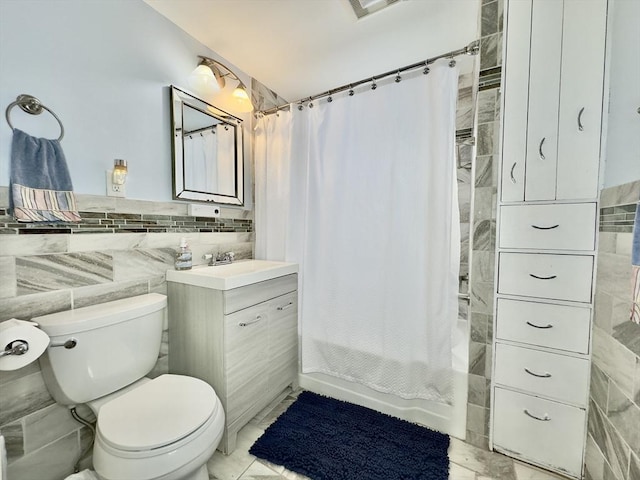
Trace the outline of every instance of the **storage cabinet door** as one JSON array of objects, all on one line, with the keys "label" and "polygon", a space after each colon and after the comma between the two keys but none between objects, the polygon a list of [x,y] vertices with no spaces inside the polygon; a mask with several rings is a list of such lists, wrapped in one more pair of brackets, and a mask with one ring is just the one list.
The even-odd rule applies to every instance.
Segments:
[{"label": "storage cabinet door", "polygon": [[224,360],[227,391],[227,424],[231,423],[255,403],[263,394],[266,388],[267,379],[266,370],[269,309],[269,302],[265,302],[224,317]]},{"label": "storage cabinet door", "polygon": [[602,112],[607,0],[592,0],[588,2],[581,0],[565,0],[562,42],[562,62],[560,102],[559,133],[557,178],[557,199],[597,198]]},{"label": "storage cabinet door", "polygon": [[298,372],[298,340],[297,317],[297,291],[278,298],[272,302],[274,312],[270,315],[269,326],[269,339],[268,364],[269,388],[278,391],[295,380]]},{"label": "storage cabinet door", "polygon": [[505,33],[506,49],[504,67],[504,80],[505,84],[502,147],[502,171],[501,200],[505,202],[524,201],[525,162],[526,152],[528,95],[529,79],[529,52],[531,28],[531,0],[510,2],[506,5],[508,18]]},{"label": "storage cabinet door", "polygon": [[562,32],[563,1],[534,1],[532,11],[529,96],[528,109],[528,125],[525,188],[525,201],[552,200],[556,198],[556,175],[558,132],[558,114],[559,104]]}]

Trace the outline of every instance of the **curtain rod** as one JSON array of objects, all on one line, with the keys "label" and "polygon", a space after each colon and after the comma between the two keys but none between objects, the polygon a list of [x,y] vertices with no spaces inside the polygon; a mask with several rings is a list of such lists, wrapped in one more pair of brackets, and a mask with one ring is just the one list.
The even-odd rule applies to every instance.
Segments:
[{"label": "curtain rod", "polygon": [[336,94],[343,91],[350,90],[360,85],[382,79],[392,75],[398,75],[404,72],[427,66],[442,58],[453,58],[460,55],[475,55],[479,53],[480,48],[480,44],[479,40],[475,40],[464,47],[430,58],[426,60],[380,74],[355,82],[348,84],[308,97],[283,105],[258,112],[255,115],[269,115],[288,107],[291,104],[300,104]]}]

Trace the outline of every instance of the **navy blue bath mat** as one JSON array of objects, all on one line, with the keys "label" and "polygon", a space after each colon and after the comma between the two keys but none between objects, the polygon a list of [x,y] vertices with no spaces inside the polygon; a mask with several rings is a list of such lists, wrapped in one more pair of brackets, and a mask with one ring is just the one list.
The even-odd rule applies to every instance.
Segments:
[{"label": "navy blue bath mat", "polygon": [[359,406],[329,398],[305,391],[301,393],[295,403],[272,424],[250,449],[251,454],[316,480],[447,480],[449,467],[448,455],[449,437],[423,427]]}]

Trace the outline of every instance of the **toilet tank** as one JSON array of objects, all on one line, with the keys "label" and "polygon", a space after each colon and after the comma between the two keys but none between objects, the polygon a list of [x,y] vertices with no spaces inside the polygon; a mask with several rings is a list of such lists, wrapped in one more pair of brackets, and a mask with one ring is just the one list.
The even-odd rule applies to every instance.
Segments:
[{"label": "toilet tank", "polygon": [[[64,406],[85,403],[116,391],[143,377],[152,370],[157,360],[161,343],[162,332],[167,312],[167,301],[164,295],[153,293],[33,318],[51,339],[51,344],[39,360],[46,386],[56,401]],[[59,346],[72,339],[76,341],[73,349]]]}]

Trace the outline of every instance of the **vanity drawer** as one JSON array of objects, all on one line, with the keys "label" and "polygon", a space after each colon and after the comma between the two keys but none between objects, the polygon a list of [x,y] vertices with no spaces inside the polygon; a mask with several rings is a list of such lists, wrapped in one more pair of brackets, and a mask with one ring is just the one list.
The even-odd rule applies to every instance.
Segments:
[{"label": "vanity drawer", "polygon": [[583,204],[530,205],[500,206],[500,225],[499,248],[530,249],[589,250],[595,250],[596,226],[596,203],[585,203]]},{"label": "vanity drawer", "polygon": [[229,290],[223,292],[224,306],[224,313],[227,314],[235,312],[271,299],[297,290],[297,274],[292,274],[272,279]]},{"label": "vanity drawer", "polygon": [[521,458],[568,473],[581,479],[584,440],[586,424],[586,414],[584,409],[573,407],[500,388],[494,388],[493,447]]},{"label": "vanity drawer", "polygon": [[593,256],[589,255],[528,254],[520,253],[509,253],[501,252],[499,258],[498,293],[583,302],[587,303],[591,301]]},{"label": "vanity drawer", "polygon": [[496,333],[496,339],[506,340],[536,345],[584,354],[588,353],[589,347],[591,311],[590,307],[558,305],[544,303],[523,301],[501,298],[497,299]]},{"label": "vanity drawer", "polygon": [[500,343],[496,343],[494,379],[496,383],[502,385],[523,390],[565,402],[586,406],[588,390],[589,370],[589,363],[587,359],[572,357],[515,346]]}]

